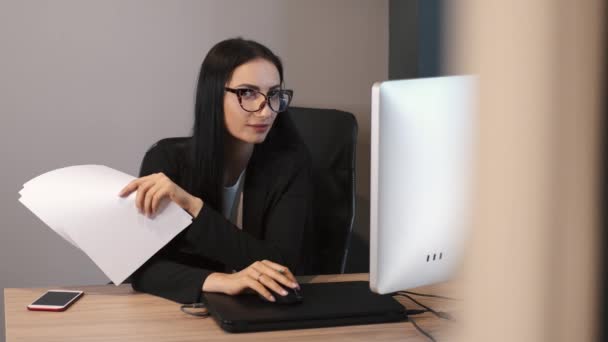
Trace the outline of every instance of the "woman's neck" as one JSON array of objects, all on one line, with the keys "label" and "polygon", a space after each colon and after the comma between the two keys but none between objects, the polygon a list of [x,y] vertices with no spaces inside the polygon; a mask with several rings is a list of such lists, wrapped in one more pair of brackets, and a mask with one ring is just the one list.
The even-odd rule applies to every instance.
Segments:
[{"label": "woman's neck", "polygon": [[248,143],[235,139],[228,135],[225,140],[224,157],[225,163],[223,181],[224,186],[230,186],[234,185],[245,168],[246,168],[253,151],[254,144]]}]

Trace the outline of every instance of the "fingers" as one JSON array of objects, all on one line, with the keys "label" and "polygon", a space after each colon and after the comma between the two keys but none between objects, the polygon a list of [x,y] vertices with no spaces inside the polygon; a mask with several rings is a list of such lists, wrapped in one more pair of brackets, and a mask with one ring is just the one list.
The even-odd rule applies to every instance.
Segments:
[{"label": "fingers", "polygon": [[273,279],[268,276],[264,274],[260,274],[258,278],[258,282],[265,286],[267,288],[269,288],[276,293],[282,296],[284,296],[288,295],[288,292]]},{"label": "fingers", "polygon": [[161,181],[161,182],[154,184],[147,192],[145,196],[145,213],[150,216],[155,215],[160,205],[161,200],[165,197],[171,197],[172,194],[171,185]]},{"label": "fingers", "polygon": [[273,295],[269,292],[267,288],[255,279],[250,276],[248,276],[243,278],[246,286],[252,289],[261,295],[268,300],[275,303],[275,299]]},{"label": "fingers", "polygon": [[[274,281],[278,282],[288,287],[293,288],[298,288],[298,285],[296,281],[290,279],[284,274],[278,271],[280,270],[284,272],[287,268],[277,264],[272,263],[276,266],[272,267],[267,262],[263,262],[258,261],[251,265],[257,271],[264,274],[269,278]],[[281,267],[275,267],[279,266]]]},{"label": "fingers", "polygon": [[119,196],[125,197],[135,191],[137,191],[135,203],[140,212],[150,216],[155,214],[159,207],[162,199],[170,193],[170,186],[172,183],[169,178],[162,173],[157,173],[151,175],[139,178],[132,181],[119,192]]},{"label": "fingers", "polygon": [[158,205],[158,202],[167,191],[162,184],[156,183],[148,190],[145,197],[144,206],[144,210],[145,214],[150,216],[155,214],[156,211],[154,207]]},{"label": "fingers", "polygon": [[124,197],[128,196],[131,193],[136,190],[139,185],[139,181],[140,182],[142,178],[140,178],[132,181],[127,185],[119,192],[119,196]]},{"label": "fingers", "polygon": [[128,184],[119,192],[119,196],[124,197],[128,196],[130,194],[134,191],[137,190],[140,185],[148,180],[152,177],[156,175],[157,174],[153,174],[153,175],[146,176],[138,178],[133,180]]},{"label": "fingers", "polygon": [[278,273],[281,274],[289,279],[289,280],[297,285],[297,280],[290,270],[286,267],[268,260],[263,260],[261,263],[267,266]]},{"label": "fingers", "polygon": [[146,214],[145,201],[148,190],[154,186],[154,182],[150,181],[146,181],[139,185],[137,192],[135,201],[136,205],[140,212]]},{"label": "fingers", "polygon": [[255,280],[276,293],[282,296],[286,296],[288,294],[286,290],[275,281],[274,279],[267,275],[262,271],[256,268],[252,265],[249,269],[248,275]]},{"label": "fingers", "polygon": [[152,197],[151,206],[151,211],[152,215],[156,214],[157,211],[160,205],[161,200],[170,193],[166,187],[161,189],[160,189],[154,193],[151,197]]}]

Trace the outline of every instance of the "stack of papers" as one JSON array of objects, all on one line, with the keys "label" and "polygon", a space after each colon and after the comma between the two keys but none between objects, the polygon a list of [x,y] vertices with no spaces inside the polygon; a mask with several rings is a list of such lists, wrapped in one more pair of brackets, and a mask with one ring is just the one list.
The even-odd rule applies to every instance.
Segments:
[{"label": "stack of papers", "polygon": [[192,222],[190,215],[172,201],[165,199],[155,216],[150,218],[139,212],[135,204],[136,192],[131,193],[128,197],[119,197],[119,192],[135,177],[102,165],[80,165],[63,168],[48,172],[27,182],[19,193],[22,197],[18,200],[64,239],[83,251],[109,278],[114,284],[119,285],[151,257]]}]

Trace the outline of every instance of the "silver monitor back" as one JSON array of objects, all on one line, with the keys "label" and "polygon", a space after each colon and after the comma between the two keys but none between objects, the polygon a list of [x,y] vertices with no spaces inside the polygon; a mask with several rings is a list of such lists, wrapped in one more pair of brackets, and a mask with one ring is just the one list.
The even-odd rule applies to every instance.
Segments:
[{"label": "silver monitor back", "polygon": [[374,292],[383,294],[448,280],[461,263],[465,238],[470,220],[470,192],[473,163],[475,77],[469,76],[450,76],[433,78],[391,81],[375,83],[372,88],[371,143],[370,244],[370,287]]}]

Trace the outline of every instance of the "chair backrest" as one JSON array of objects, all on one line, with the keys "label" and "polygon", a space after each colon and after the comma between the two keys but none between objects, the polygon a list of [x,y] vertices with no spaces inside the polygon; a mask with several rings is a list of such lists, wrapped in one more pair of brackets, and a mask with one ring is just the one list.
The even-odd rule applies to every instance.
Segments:
[{"label": "chair backrest", "polygon": [[290,107],[289,113],[301,137],[311,153],[313,166],[314,206],[315,233],[317,237],[316,244],[318,263],[314,268],[318,273],[327,274],[344,273],[353,227],[355,211],[355,168],[356,146],[358,127],[357,122],[353,114],[337,110]]}]

